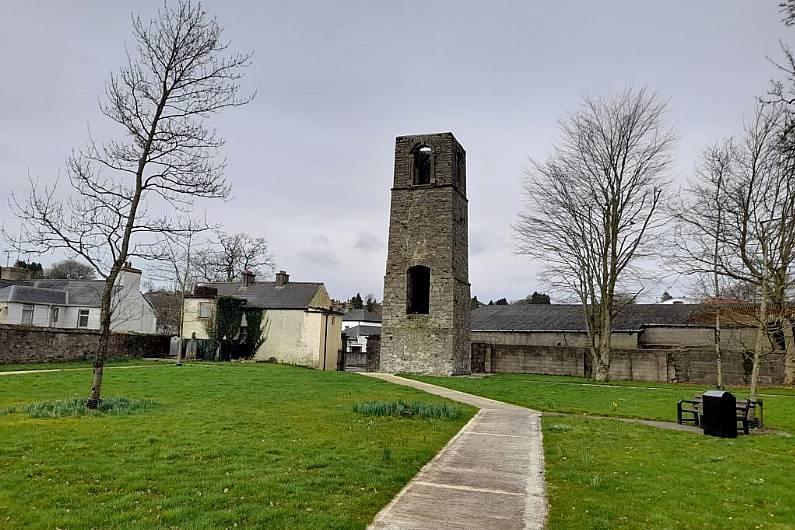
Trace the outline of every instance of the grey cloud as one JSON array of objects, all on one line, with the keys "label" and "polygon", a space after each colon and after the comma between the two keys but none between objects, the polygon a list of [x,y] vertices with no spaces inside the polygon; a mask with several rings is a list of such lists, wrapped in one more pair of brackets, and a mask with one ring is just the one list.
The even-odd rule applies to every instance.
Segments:
[{"label": "grey cloud", "polygon": [[335,267],[339,262],[338,258],[332,251],[324,249],[314,248],[310,249],[305,249],[299,252],[298,256],[303,260],[314,265],[325,267]]},{"label": "grey cloud", "polygon": [[359,232],[354,243],[354,247],[366,253],[370,253],[384,248],[383,242],[374,234],[367,232]]}]

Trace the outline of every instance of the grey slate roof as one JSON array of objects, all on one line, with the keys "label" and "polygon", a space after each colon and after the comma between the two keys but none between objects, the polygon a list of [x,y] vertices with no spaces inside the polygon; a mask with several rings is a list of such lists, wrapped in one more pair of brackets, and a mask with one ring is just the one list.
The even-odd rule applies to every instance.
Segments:
[{"label": "grey slate roof", "polygon": [[[471,311],[472,331],[508,330],[521,331],[586,331],[582,305],[556,304],[526,304],[524,305],[501,305],[481,306]],[[700,304],[632,304],[624,307],[615,317],[613,331],[637,331],[648,325],[678,325],[699,324],[699,316],[705,308]]]},{"label": "grey slate roof", "polygon": [[66,304],[66,291],[62,290],[32,287],[28,285],[16,284],[0,289],[0,301],[21,303],[25,304],[62,305]]},{"label": "grey slate roof", "polygon": [[375,326],[363,326],[359,325],[346,329],[342,332],[346,337],[351,338],[356,338],[360,336],[366,336],[364,337],[375,336],[381,336],[381,327]]},{"label": "grey slate roof", "polygon": [[207,283],[201,284],[217,289],[218,296],[230,296],[245,299],[248,307],[264,309],[309,309],[311,301],[323,284],[318,282],[289,282],[281,287],[277,287],[275,282],[256,282],[246,286],[241,283]]},{"label": "grey slate roof", "polygon": [[370,312],[365,309],[352,309],[346,313],[343,317],[343,321],[351,321],[374,322],[382,322],[382,317],[374,313]]},{"label": "grey slate roof", "polygon": [[102,293],[105,284],[104,280],[80,280],[58,279],[52,279],[48,280],[36,280],[31,282],[35,287],[51,289],[58,289],[68,291],[68,305],[75,305],[93,307],[99,307]]}]

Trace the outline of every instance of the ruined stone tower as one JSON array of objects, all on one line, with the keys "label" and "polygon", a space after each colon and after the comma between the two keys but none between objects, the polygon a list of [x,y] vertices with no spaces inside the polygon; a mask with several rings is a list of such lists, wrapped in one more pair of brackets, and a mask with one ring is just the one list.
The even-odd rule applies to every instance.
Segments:
[{"label": "ruined stone tower", "polygon": [[442,374],[447,375],[470,373],[470,285],[468,281],[468,205],[466,195],[466,172],[465,151],[450,132],[438,134],[403,136],[396,138],[394,181],[392,191],[387,264],[384,285],[383,319],[380,367],[382,371]]}]

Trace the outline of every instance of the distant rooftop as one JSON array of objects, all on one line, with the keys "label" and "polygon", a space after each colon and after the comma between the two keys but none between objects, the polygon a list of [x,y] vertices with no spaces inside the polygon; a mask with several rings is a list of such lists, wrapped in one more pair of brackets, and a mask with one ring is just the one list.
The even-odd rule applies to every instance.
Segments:
[{"label": "distant rooftop", "polygon": [[378,323],[382,322],[382,317],[374,313],[370,312],[365,309],[352,309],[346,313],[343,317],[343,321],[379,322]]},{"label": "distant rooftop", "polygon": [[[523,304],[521,305],[499,305],[481,306],[471,311],[472,331],[586,331],[583,305],[565,304]],[[614,318],[613,331],[639,331],[644,327],[657,325],[670,326],[695,325],[709,325],[714,311],[714,307],[701,304],[631,304],[623,307]]]}]

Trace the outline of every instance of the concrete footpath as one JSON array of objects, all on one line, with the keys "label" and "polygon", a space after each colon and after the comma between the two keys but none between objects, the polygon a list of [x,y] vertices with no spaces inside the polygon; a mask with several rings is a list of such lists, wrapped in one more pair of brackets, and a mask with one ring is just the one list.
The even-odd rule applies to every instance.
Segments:
[{"label": "concrete footpath", "polygon": [[544,529],[546,524],[547,506],[545,489],[543,445],[539,412],[493,400],[388,374],[362,373],[392,383],[411,387],[474,406],[481,409],[375,518],[369,528],[375,530],[528,529]]}]

